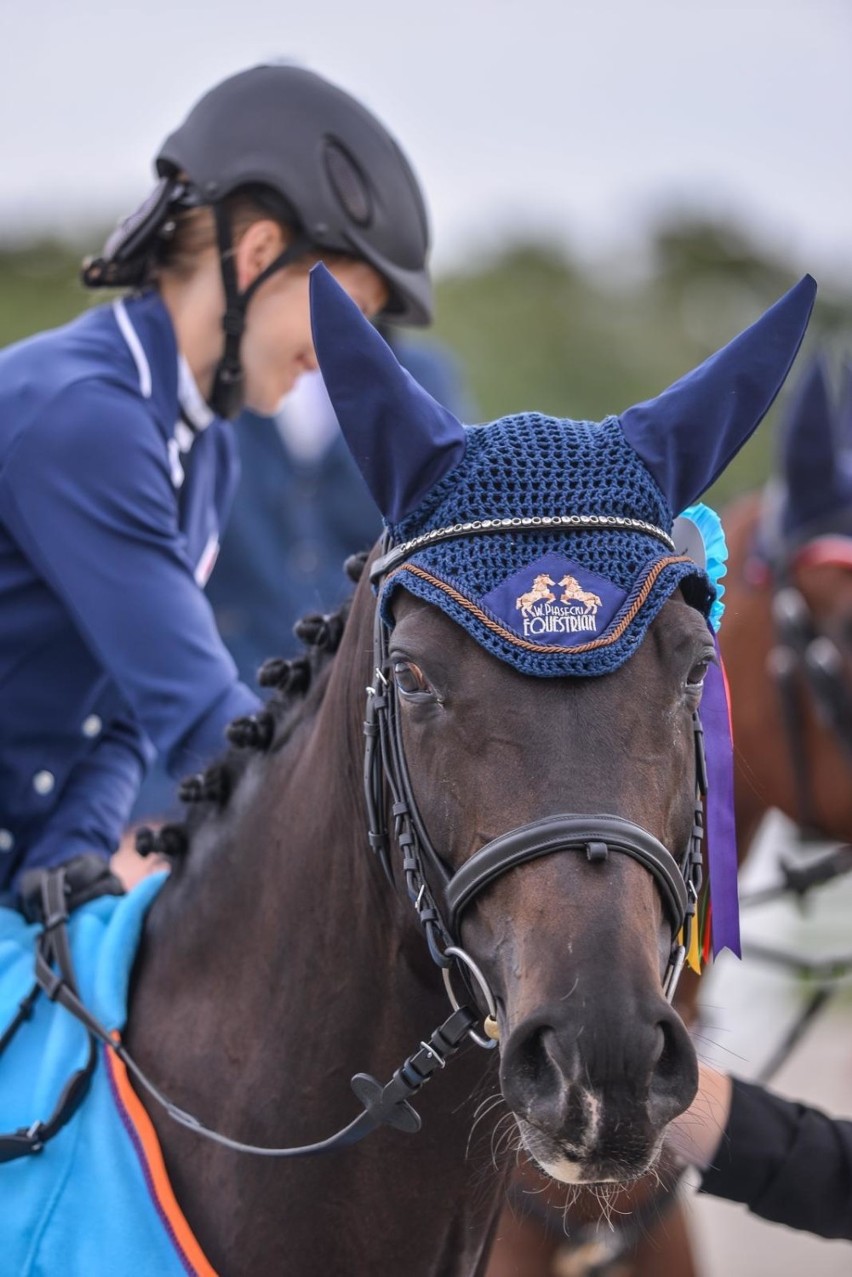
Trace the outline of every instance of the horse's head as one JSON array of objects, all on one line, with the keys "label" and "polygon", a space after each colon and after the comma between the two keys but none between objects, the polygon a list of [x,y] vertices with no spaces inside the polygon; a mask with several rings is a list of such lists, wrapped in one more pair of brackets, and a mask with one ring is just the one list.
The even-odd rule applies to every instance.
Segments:
[{"label": "horse's head", "polygon": [[[768,409],[797,351],[813,301],[814,283],[805,280],[745,334],[658,399],[596,424],[522,414],[467,430],[423,393],[326,273],[315,269],[312,279],[315,339],[320,365],[346,437],[387,520],[388,536],[370,575],[379,594],[369,721],[368,796],[374,846],[380,847],[385,796],[402,854],[401,873],[438,962],[453,952],[491,1011],[485,1031],[501,1040],[501,1086],[528,1150],[546,1170],[564,1181],[629,1180],[651,1165],[666,1124],[689,1104],[696,1086],[695,1051],[667,996],[683,957],[680,934],[691,926],[700,872],[701,770],[697,710],[715,645],[706,619],[715,593],[703,570],[671,542],[673,518],[714,480]],[[593,611],[548,596],[530,600],[535,582],[568,575],[601,602]]]}]

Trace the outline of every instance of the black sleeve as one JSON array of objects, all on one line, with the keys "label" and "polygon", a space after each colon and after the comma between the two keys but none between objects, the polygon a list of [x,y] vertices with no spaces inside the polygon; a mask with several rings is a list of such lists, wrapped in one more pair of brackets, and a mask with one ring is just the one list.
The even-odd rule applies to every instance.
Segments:
[{"label": "black sleeve", "polygon": [[786,1100],[759,1086],[734,1079],[730,1117],[714,1162],[702,1178],[701,1191],[747,1205],[752,1212],[765,1219],[828,1238],[852,1240],[852,1121],[835,1119],[805,1105]]}]

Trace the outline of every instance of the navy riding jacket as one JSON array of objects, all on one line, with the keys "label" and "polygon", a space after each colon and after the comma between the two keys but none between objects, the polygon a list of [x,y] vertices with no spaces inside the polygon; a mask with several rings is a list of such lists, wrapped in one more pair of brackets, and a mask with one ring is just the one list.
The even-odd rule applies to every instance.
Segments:
[{"label": "navy riding jacket", "polygon": [[202,591],[239,474],[231,426],[207,409],[178,350],[170,317],[158,294],[151,292],[91,310],[67,326],[27,340],[0,352],[0,898],[14,886],[24,868],[57,864],[83,852],[113,852],[146,769],[158,750],[175,776],[198,768],[224,747],[224,727],[237,715],[254,711],[261,702],[238,678]]}]

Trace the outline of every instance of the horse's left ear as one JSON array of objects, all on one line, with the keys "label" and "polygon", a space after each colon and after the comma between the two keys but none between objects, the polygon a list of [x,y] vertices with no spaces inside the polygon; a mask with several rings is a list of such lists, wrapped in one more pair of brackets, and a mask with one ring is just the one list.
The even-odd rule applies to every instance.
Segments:
[{"label": "horse's left ear", "polygon": [[619,419],[625,437],[646,464],[665,495],[674,515],[695,501],[724,470],[764,417],[786,378],[804,336],[816,296],[816,282],[806,275],[752,326],[656,398],[630,408]]},{"label": "horse's left ear", "polygon": [[466,446],[465,430],[457,418],[429,395],[399,363],[390,347],[321,262],[310,271],[310,298],[313,339],[320,370],[344,437],[384,517],[395,524],[413,512],[433,486],[462,460]]}]

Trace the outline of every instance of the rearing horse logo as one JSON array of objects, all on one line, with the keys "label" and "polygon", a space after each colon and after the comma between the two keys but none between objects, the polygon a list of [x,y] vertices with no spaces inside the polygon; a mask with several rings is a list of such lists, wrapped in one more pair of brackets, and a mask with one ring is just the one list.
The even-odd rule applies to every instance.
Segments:
[{"label": "rearing horse logo", "polygon": [[556,584],[554,580],[545,572],[536,576],[531,589],[517,598],[515,607],[525,616],[530,616],[530,610],[536,602],[542,601],[551,604],[555,599],[555,595],[547,588]]},{"label": "rearing horse logo", "polygon": [[574,576],[567,574],[560,579],[558,584],[565,589],[560,599],[561,603],[578,602],[582,604],[586,612],[594,616],[602,605],[601,597],[590,591],[584,590]]}]

